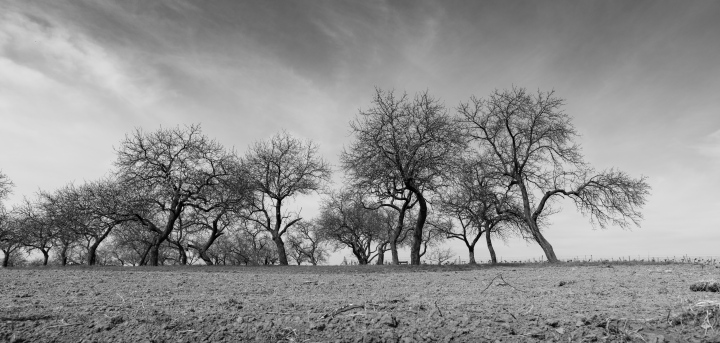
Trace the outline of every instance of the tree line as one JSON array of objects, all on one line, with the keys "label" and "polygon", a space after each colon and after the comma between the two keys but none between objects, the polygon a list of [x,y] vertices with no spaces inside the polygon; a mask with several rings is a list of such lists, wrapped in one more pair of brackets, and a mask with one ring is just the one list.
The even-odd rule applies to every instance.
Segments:
[{"label": "tree line", "polygon": [[[359,264],[384,263],[389,250],[392,264],[399,264],[398,249],[410,247],[410,264],[421,264],[421,258],[447,259],[447,254],[436,247],[446,239],[461,240],[468,250],[468,263],[476,263],[475,248],[483,236],[493,262],[497,262],[492,241],[515,236],[538,243],[549,262],[559,262],[543,232],[549,227],[548,217],[560,210],[558,199],[567,198],[595,225],[626,227],[639,224],[650,188],[645,177],[634,178],[614,168],[597,171],[584,160],[570,116],[563,112],[564,101],[550,92],[531,93],[520,87],[469,100],[451,109],[425,91],[412,96],[376,89],[371,104],[350,122],[351,140],[340,153],[341,186],[331,187],[332,166],[320,155],[316,142],[296,138],[284,131],[250,145],[243,156],[204,135],[199,125],[159,129],[150,133],[139,128],[126,135],[117,148],[114,168],[105,177],[35,194],[8,208],[0,203],[0,249],[4,255],[3,266],[11,265],[26,252],[40,252],[46,265],[51,256],[63,265],[68,263],[138,265],[186,264],[201,261],[207,264],[316,264],[326,262],[329,251],[348,247]],[[314,218],[305,218],[289,204],[299,195],[322,194],[319,214]],[[0,201],[6,200],[14,184],[0,171]]]}]

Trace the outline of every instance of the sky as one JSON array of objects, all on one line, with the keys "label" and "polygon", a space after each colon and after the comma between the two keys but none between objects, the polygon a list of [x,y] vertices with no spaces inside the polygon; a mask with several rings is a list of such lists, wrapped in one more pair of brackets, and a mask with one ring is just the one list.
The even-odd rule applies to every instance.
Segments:
[{"label": "sky", "polygon": [[[411,93],[427,90],[453,112],[460,102],[514,86],[551,92],[566,100],[565,112],[572,116],[587,161],[599,170],[615,167],[637,177],[646,175],[652,188],[641,227],[596,229],[566,201],[561,212],[553,216],[545,234],[559,258],[590,255],[597,257],[641,256],[720,255],[720,75],[720,1],[162,1],[0,0],[0,168],[16,185],[7,207],[40,190],[54,190],[68,183],[101,178],[113,168],[115,150],[126,133],[138,127],[148,131],[200,122],[205,134],[243,154],[250,143],[267,138],[283,129],[295,136],[318,142],[322,155],[337,167],[341,150],[351,139],[348,123],[370,103],[375,87]],[[511,239],[495,246],[503,260],[540,257],[543,252],[537,245]],[[317,197],[297,201],[307,218],[317,214]],[[451,244],[453,251],[467,260],[463,245]],[[479,261],[489,257],[483,246],[476,251]],[[333,258],[334,263],[348,253],[339,252]]]}]

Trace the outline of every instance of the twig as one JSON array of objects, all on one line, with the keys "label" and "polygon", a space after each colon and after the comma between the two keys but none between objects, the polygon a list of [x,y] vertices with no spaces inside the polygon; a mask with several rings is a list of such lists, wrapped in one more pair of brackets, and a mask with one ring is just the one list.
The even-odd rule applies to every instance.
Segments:
[{"label": "twig", "polygon": [[46,329],[51,328],[60,327],[75,326],[83,324],[81,323],[66,323],[64,319],[60,319],[62,324],[47,326]]},{"label": "twig", "polygon": [[500,278],[504,283],[504,284],[509,286],[518,291],[522,291],[521,290],[513,286],[503,279],[502,274],[497,274],[490,282],[480,293],[481,294],[485,292],[493,283],[495,279]]},{"label": "twig", "polygon": [[512,313],[506,308],[504,308],[506,311],[507,312],[512,316],[514,320],[517,320],[516,316]]},{"label": "twig", "polygon": [[438,312],[441,317],[444,317],[440,309],[437,304],[437,299],[434,304]]},{"label": "twig", "polygon": [[46,329],[59,327],[63,327],[74,326],[81,325],[81,323],[68,323],[64,324],[61,324],[49,326],[46,327]]},{"label": "twig", "polygon": [[363,309],[366,307],[363,305],[354,305],[350,304],[350,305],[344,307],[336,310],[331,313],[324,314],[321,318],[322,319],[329,317],[332,318],[341,313],[349,311],[355,309]]},{"label": "twig", "polygon": [[610,326],[610,320],[611,322],[612,318],[608,318],[607,320],[605,330],[606,328],[606,334],[609,335],[610,333],[610,329],[609,324]]}]

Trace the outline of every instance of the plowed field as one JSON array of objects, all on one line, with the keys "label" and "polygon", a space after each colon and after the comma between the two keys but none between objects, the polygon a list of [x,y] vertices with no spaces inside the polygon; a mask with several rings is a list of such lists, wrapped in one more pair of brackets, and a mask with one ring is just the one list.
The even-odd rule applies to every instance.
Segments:
[{"label": "plowed field", "polygon": [[564,265],[513,265],[496,267],[472,266],[234,267],[48,268],[0,270],[0,341],[19,342],[244,342],[619,342],[720,342],[720,293],[690,291],[690,284],[702,280],[720,279],[720,269],[710,266],[673,264],[667,265]]}]

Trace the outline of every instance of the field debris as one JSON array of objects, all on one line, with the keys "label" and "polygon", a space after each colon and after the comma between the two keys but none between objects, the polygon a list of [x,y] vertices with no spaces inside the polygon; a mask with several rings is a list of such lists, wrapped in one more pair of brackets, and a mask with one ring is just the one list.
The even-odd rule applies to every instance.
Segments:
[{"label": "field debris", "polygon": [[497,286],[509,286],[518,291],[522,292],[521,290],[513,286],[506,281],[504,279],[502,275],[503,274],[497,274],[480,293],[481,294],[485,292],[493,283],[497,278],[501,278],[499,279],[502,280],[502,283],[498,283]]},{"label": "field debris", "polygon": [[328,313],[327,313],[320,317],[320,319],[331,318],[333,318],[338,315],[345,312],[357,309],[365,309],[365,305],[358,305],[350,304],[348,305],[343,307],[335,310],[335,311]]},{"label": "field debris", "polygon": [[720,283],[716,281],[712,280],[714,281],[703,281],[697,282],[689,286],[692,291],[720,292]]},{"label": "field debris", "polygon": [[669,319],[669,324],[676,326],[684,326],[699,327],[704,330],[703,335],[707,335],[709,330],[713,332],[717,335],[718,328],[720,328],[720,301],[710,300],[705,300],[696,303],[687,310]]}]

